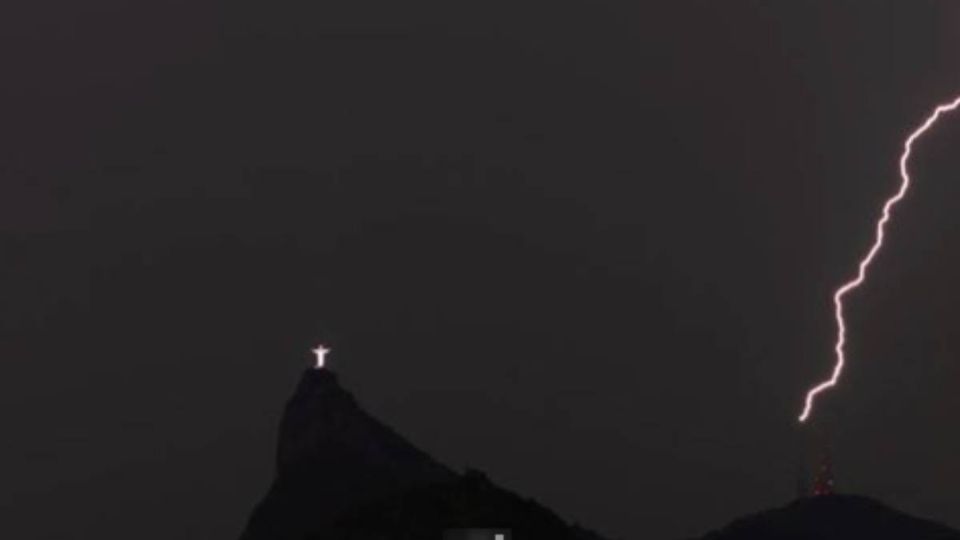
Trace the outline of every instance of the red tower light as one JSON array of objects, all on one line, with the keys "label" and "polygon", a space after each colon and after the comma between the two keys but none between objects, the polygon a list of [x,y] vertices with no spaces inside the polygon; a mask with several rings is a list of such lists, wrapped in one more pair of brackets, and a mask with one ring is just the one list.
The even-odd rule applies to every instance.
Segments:
[{"label": "red tower light", "polygon": [[822,459],[814,481],[813,490],[813,496],[819,496],[832,495],[835,491],[835,487],[831,461],[828,453],[825,453]]}]

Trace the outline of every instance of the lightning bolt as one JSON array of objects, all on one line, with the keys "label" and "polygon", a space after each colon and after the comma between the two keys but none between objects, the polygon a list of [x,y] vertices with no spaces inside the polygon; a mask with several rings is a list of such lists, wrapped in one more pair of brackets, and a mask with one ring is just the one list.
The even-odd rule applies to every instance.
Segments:
[{"label": "lightning bolt", "polygon": [[808,390],[803,411],[799,418],[800,423],[805,422],[811,414],[816,396],[822,392],[835,386],[841,375],[846,362],[844,348],[846,341],[846,330],[843,299],[848,293],[857,288],[865,281],[868,268],[883,245],[885,227],[890,220],[893,207],[904,198],[911,184],[911,179],[908,168],[908,164],[915,142],[934,126],[943,114],[952,112],[960,106],[960,95],[952,101],[938,105],[922,124],[911,133],[905,141],[899,163],[901,181],[899,190],[883,204],[882,215],[876,225],[876,236],[873,245],[860,262],[857,276],[838,287],[833,296],[837,329],[837,339],[835,345],[836,362],[830,378]]}]

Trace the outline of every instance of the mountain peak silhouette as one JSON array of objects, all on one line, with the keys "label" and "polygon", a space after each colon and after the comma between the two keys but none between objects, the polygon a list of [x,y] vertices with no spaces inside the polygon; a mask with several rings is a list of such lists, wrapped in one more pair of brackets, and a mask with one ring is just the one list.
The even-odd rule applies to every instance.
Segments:
[{"label": "mountain peak silhouette", "polygon": [[799,499],[786,506],[738,519],[721,529],[705,535],[701,540],[843,540],[856,539],[885,540],[960,540],[960,533],[943,525],[904,514],[868,497],[852,495],[828,495]]},{"label": "mountain peak silhouette", "polygon": [[590,531],[569,525],[545,507],[494,485],[484,474],[473,470],[460,475],[429,456],[362,409],[352,394],[343,388],[333,370],[306,370],[287,405],[281,423],[276,460],[276,477],[265,498],[256,506],[240,539],[245,540],[428,538],[441,539],[445,530],[471,528],[512,529],[515,538],[600,539]]},{"label": "mountain peak silhouette", "polygon": [[[603,540],[598,534],[568,523],[536,502],[500,488],[479,471],[469,470],[462,474],[451,470],[366,412],[330,369],[306,370],[287,405],[281,422],[276,460],[276,476],[270,490],[254,510],[240,540],[324,540],[443,539],[445,531],[453,529],[511,530],[513,539]],[[800,499],[786,506],[737,519],[725,527],[702,536],[701,540],[844,540],[863,538],[873,540],[960,540],[960,533],[937,523],[912,517],[866,497],[847,495],[827,495]]]}]

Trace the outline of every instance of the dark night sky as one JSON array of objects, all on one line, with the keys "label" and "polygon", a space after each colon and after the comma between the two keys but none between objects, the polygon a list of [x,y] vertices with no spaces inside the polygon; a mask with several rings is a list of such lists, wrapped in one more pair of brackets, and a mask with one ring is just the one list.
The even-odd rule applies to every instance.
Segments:
[{"label": "dark night sky", "polygon": [[335,368],[366,407],[446,463],[482,468],[498,481],[612,537],[680,539],[793,497],[798,456],[820,436],[830,439],[840,487],[960,527],[960,435],[955,414],[960,408],[960,249],[959,117],[945,123],[916,151],[916,190],[900,209],[868,288],[849,301],[851,364],[840,389],[822,401],[814,427],[796,428],[804,388],[829,373],[833,333],[830,293],[867,246],[878,205],[896,185],[895,163],[903,135],[936,103],[960,91],[960,4],[944,1],[690,2],[491,2],[393,1],[152,2],[45,0],[0,6],[0,332],[0,536],[12,538],[232,538],[269,483],[278,416],[318,338],[333,343]]}]

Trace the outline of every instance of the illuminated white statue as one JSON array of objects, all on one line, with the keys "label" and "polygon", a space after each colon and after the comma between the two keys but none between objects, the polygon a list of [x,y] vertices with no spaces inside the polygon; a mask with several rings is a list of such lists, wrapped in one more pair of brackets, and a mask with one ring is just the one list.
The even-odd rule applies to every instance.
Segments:
[{"label": "illuminated white statue", "polygon": [[331,351],[322,345],[319,345],[311,351],[315,354],[316,360],[315,369],[324,369],[325,359],[326,355]]}]

